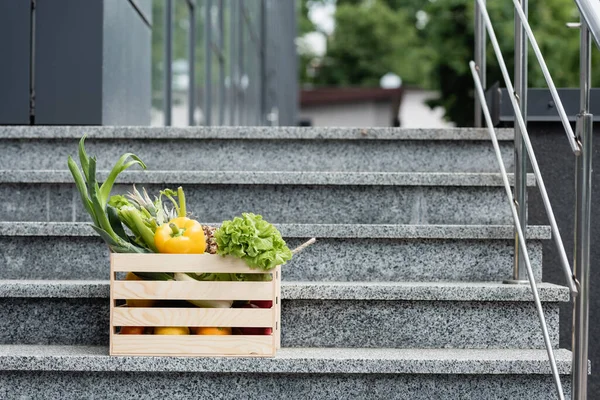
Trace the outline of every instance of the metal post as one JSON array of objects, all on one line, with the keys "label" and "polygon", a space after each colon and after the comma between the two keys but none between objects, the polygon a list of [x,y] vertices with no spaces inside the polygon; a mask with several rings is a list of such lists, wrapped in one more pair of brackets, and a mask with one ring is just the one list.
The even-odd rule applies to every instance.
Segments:
[{"label": "metal post", "polygon": [[589,113],[590,99],[591,65],[591,43],[589,29],[583,17],[581,22],[580,55],[580,112],[577,117],[577,125],[576,134],[581,147],[581,154],[576,157],[575,179],[576,191],[574,241],[575,246],[573,268],[575,279],[579,287],[579,295],[574,299],[573,314],[572,341],[573,360],[572,371],[572,400],[587,400],[588,354],[589,316],[590,239],[591,213],[591,191],[593,116]]},{"label": "metal post", "polygon": [[226,58],[224,42],[224,0],[219,0],[218,21],[219,40],[218,43],[220,55],[218,59],[219,61],[219,80],[218,84],[219,96],[219,109],[218,113],[219,117],[219,125],[225,125],[225,56]]},{"label": "metal post", "polygon": [[238,101],[239,106],[238,123],[241,125],[246,125],[246,89],[243,85],[243,79],[246,74],[245,52],[244,49],[245,45],[244,40],[245,33],[244,30],[246,27],[244,23],[244,18],[243,14],[247,11],[243,1],[240,1],[240,7],[238,10],[238,27],[239,25],[238,34],[238,74],[239,72]]},{"label": "metal post", "polygon": [[170,126],[172,123],[172,13],[173,7],[172,0],[167,0],[165,10],[165,33],[164,37],[165,42],[164,73],[164,120],[165,126]]},{"label": "metal post", "polygon": [[212,0],[206,0],[204,9],[205,17],[204,24],[205,22],[205,36],[204,40],[205,56],[205,79],[204,102],[204,111],[203,109],[205,125],[210,126],[212,119],[211,115],[212,111],[211,96],[212,98]]},{"label": "metal post", "polygon": [[[475,5],[475,47],[474,51],[475,55],[475,61],[478,68],[478,76],[484,88],[486,87],[486,29],[485,24],[482,19],[479,3],[476,0]],[[475,95],[474,124],[475,127],[483,127],[482,114],[482,106],[478,97]]]},{"label": "metal post", "polygon": [[[526,125],[527,122],[527,102],[528,80],[527,74],[528,54],[528,46],[527,37],[521,20],[515,10],[515,20],[514,69],[514,80],[515,94],[519,102],[519,107]],[[526,233],[527,219],[527,167],[528,163],[527,150],[523,140],[520,126],[515,123],[514,130],[515,135],[514,140],[515,171],[514,174],[514,199],[518,211],[520,224],[523,232]],[[523,252],[520,246],[517,230],[515,228],[515,248],[513,278],[505,283],[510,283],[527,284],[527,279],[526,271],[523,267],[525,262]],[[519,0],[525,16],[528,16],[528,0]]]},{"label": "metal post", "polygon": [[259,78],[259,97],[260,97],[258,113],[259,116],[258,125],[265,125],[267,115],[266,92],[266,78],[267,74],[266,69],[266,64],[267,29],[267,13],[266,0],[260,0],[260,9],[259,40],[259,52],[258,50],[260,67]]},{"label": "metal post", "polygon": [[230,125],[236,125],[237,107],[237,87],[239,79],[237,55],[237,29],[239,29],[237,22],[237,16],[239,3],[236,1],[231,2],[230,21],[230,42],[229,49],[230,47],[229,80],[230,84],[229,89],[230,107],[229,122]]},{"label": "metal post", "polygon": [[196,93],[195,89],[195,57],[196,35],[196,9],[195,0],[191,0],[188,4],[190,25],[189,30],[189,49],[188,72],[189,76],[188,109],[188,125],[192,126],[197,124],[194,117]]}]

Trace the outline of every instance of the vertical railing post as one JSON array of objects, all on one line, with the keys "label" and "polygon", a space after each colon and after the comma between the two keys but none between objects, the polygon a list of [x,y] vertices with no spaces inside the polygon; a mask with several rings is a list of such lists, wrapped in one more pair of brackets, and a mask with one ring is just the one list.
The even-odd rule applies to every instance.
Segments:
[{"label": "vertical railing post", "polygon": [[246,88],[244,85],[244,79],[247,73],[245,59],[245,44],[244,40],[247,28],[244,21],[244,13],[246,13],[246,6],[242,0],[240,0],[238,12],[238,21],[237,23],[239,27],[238,32],[238,71],[239,75],[238,98],[239,109],[238,120],[239,125],[247,125],[246,114]]},{"label": "vertical railing post", "polygon": [[[480,11],[479,3],[475,0],[475,25],[474,30],[475,38],[475,45],[474,54],[475,62],[478,67],[478,74],[484,90],[486,86],[486,28]],[[475,96],[474,121],[474,127],[483,127],[482,110],[482,105],[477,95]]]},{"label": "vertical railing post", "polygon": [[219,106],[219,125],[225,125],[225,106],[226,102],[225,81],[225,60],[227,56],[225,53],[224,26],[224,0],[219,0],[218,19],[218,28],[219,36],[218,40],[219,52],[219,84],[218,88]]},{"label": "vertical railing post", "polygon": [[[514,81],[515,95],[518,100],[521,113],[526,125],[527,121],[527,103],[528,81],[527,67],[528,63],[528,45],[526,33],[521,20],[515,9],[514,73]],[[515,159],[514,184],[514,198],[519,216],[519,220],[522,230],[525,235],[527,223],[527,167],[528,163],[527,150],[523,140],[521,130],[515,119],[514,130],[514,155]],[[505,282],[510,283],[527,283],[527,278],[526,271],[524,267],[524,259],[523,252],[520,246],[517,230],[515,228],[515,248],[513,278]],[[528,0],[519,0],[525,16],[528,16]]]},{"label": "vertical railing post", "polygon": [[581,154],[576,157],[575,180],[576,192],[574,241],[575,248],[574,253],[573,270],[575,280],[578,284],[579,294],[574,300],[573,311],[572,344],[573,363],[572,370],[572,400],[587,400],[589,317],[590,238],[591,216],[591,191],[593,116],[589,113],[590,107],[591,57],[591,41],[590,34],[586,21],[582,18],[581,22],[580,55],[580,112],[577,116],[577,124],[576,135],[581,148]]},{"label": "vertical railing post", "polygon": [[204,111],[203,109],[205,125],[209,127],[212,123],[212,44],[212,0],[206,0],[204,4],[204,21],[205,33],[204,37],[205,59],[205,74],[204,97]]},{"label": "vertical railing post", "polygon": [[230,20],[230,42],[229,46],[230,54],[229,80],[230,84],[229,88],[230,106],[229,125],[236,125],[237,119],[237,96],[239,77],[237,55],[237,29],[241,29],[238,25],[238,21],[237,16],[239,5],[237,1],[231,1]]},{"label": "vertical railing post", "polygon": [[196,0],[190,0],[188,4],[190,25],[189,26],[189,38],[188,42],[189,46],[188,53],[189,58],[188,63],[189,84],[188,101],[188,125],[192,126],[196,124],[194,116],[196,107],[195,102],[196,98],[195,83],[195,61],[196,33]]},{"label": "vertical railing post", "polygon": [[260,82],[259,86],[260,106],[258,111],[259,117],[258,125],[265,125],[267,118],[267,103],[266,99],[267,67],[267,7],[266,0],[260,0],[260,30],[259,51],[260,73],[259,71]]},{"label": "vertical railing post", "polygon": [[170,126],[172,123],[172,31],[173,7],[172,0],[167,0],[165,8],[165,19],[164,23],[165,28],[164,43],[165,47],[164,64],[164,122],[165,126]]}]

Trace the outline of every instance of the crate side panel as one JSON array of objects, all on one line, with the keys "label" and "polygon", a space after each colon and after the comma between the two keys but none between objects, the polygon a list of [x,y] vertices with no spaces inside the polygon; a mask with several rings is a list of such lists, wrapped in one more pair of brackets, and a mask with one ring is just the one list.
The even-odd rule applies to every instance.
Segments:
[{"label": "crate side panel", "polygon": [[143,326],[154,327],[158,326],[219,327],[273,327],[273,317],[276,313],[275,308],[267,309],[223,308],[117,308],[113,310],[112,326]]},{"label": "crate side panel", "polygon": [[113,299],[145,299],[168,300],[273,300],[273,282],[240,282],[218,281],[114,281],[112,289]]},{"label": "crate side panel", "polygon": [[265,271],[254,269],[250,269],[244,261],[238,258],[230,256],[224,257],[218,255],[208,254],[152,254],[116,253],[111,256],[114,266],[114,270],[120,272],[195,272],[199,273],[210,272],[235,273],[260,273],[264,275]]},{"label": "crate side panel", "polygon": [[224,355],[274,355],[273,340],[271,335],[256,336],[238,335],[215,336],[193,335],[117,335],[113,337],[112,355],[167,355],[190,356],[211,355],[215,356]]}]

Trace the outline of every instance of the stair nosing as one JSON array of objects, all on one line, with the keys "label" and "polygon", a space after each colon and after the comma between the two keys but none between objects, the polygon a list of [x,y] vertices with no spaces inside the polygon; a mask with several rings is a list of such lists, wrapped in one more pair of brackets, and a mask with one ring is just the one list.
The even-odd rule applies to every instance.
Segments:
[{"label": "stair nosing", "polygon": [[[529,285],[510,285],[497,282],[348,282],[306,282],[282,281],[282,299],[291,300],[388,301],[446,301],[489,302],[528,302],[533,301]],[[0,298],[109,298],[109,280],[0,280]],[[570,300],[568,288],[548,283],[538,283],[537,286],[541,302],[566,302]]]},{"label": "stair nosing", "polygon": [[[453,240],[457,239],[488,240],[514,240],[514,227],[510,225],[411,225],[357,224],[278,224],[273,224],[279,229],[284,238],[308,238],[313,237],[325,239],[428,239]],[[97,236],[96,232],[90,227],[88,222],[42,222],[0,221],[0,236],[25,236],[32,237],[36,236],[83,237]],[[543,225],[529,225],[526,231],[526,238],[534,240],[545,240],[551,238],[551,230],[549,226]],[[220,223],[203,223],[212,226],[218,226]]]},{"label": "stair nosing", "polygon": [[[362,172],[316,171],[303,172],[287,171],[194,171],[159,170],[155,171],[126,171],[119,175],[118,184],[171,184],[175,183],[181,184],[247,185],[352,186],[397,186],[482,187],[500,187],[504,185],[500,173],[432,172]],[[73,184],[73,177],[68,170],[0,170],[0,183]],[[530,172],[527,176],[527,184],[530,188],[535,186],[535,177]],[[99,181],[105,180],[108,175],[109,171],[98,171]],[[508,176],[510,185],[514,183],[514,176],[511,172]]]},{"label": "stair nosing", "polygon": [[[78,139],[84,134],[88,134],[90,140],[141,139],[163,140],[186,139],[200,140],[215,139],[286,140],[309,140],[313,139],[328,140],[406,140],[429,141],[490,141],[487,129],[483,128],[433,128],[429,129],[409,128],[400,128],[326,127],[303,128],[297,127],[149,127],[127,126],[25,126],[0,126],[0,139]],[[507,128],[495,130],[499,141],[511,141],[515,138],[513,129]]]},{"label": "stair nosing", "polygon": [[[274,358],[228,357],[147,357],[109,356],[107,346],[13,345],[0,345],[0,370],[9,371],[78,371],[101,372],[197,372],[228,373],[296,373],[328,374],[349,373],[382,374],[480,374],[485,375],[508,374],[551,374],[546,350],[512,349],[402,349],[384,348],[380,349],[312,348],[282,348]],[[571,369],[571,352],[565,349],[559,349],[554,351],[560,375],[570,374]]]}]

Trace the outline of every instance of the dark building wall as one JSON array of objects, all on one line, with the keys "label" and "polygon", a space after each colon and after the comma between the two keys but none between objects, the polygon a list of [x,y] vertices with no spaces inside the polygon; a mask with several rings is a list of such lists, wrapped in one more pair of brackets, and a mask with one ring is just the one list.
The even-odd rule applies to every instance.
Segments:
[{"label": "dark building wall", "polygon": [[29,124],[30,58],[30,1],[0,1],[0,124]]},{"label": "dark building wall", "polygon": [[35,101],[34,124],[63,125],[148,125],[150,121],[151,79],[150,75],[151,57],[151,14],[148,0],[36,0],[34,26],[35,46],[29,46],[31,1],[25,0],[0,2],[0,55],[11,61],[9,65],[0,66],[0,104],[4,104],[0,116],[0,124],[29,124],[29,63],[33,52]]},{"label": "dark building wall", "polygon": [[77,0],[38,0],[36,12],[35,79],[35,124],[46,125],[89,125],[102,125],[102,54],[103,38],[102,34],[103,0],[89,0],[84,2]]},{"label": "dark building wall", "polygon": [[[569,259],[572,264],[575,196],[575,183],[574,179],[575,159],[567,140],[564,130],[560,122],[529,122],[528,127],[535,152]],[[595,213],[600,211],[600,174],[594,173],[592,179],[592,210],[591,255],[590,336],[589,357],[592,363],[592,374],[589,379],[589,398],[600,398],[600,319],[600,271],[598,267],[600,260],[600,217]],[[548,241],[544,244],[543,273],[543,281],[564,285],[566,281],[559,262],[558,252],[553,241]],[[529,223],[534,225],[547,224],[548,220],[538,189],[531,189],[529,196]],[[561,347],[571,349],[572,304],[568,303],[561,306]],[[600,161],[600,126],[596,123],[594,131],[593,167],[597,172]]]}]

